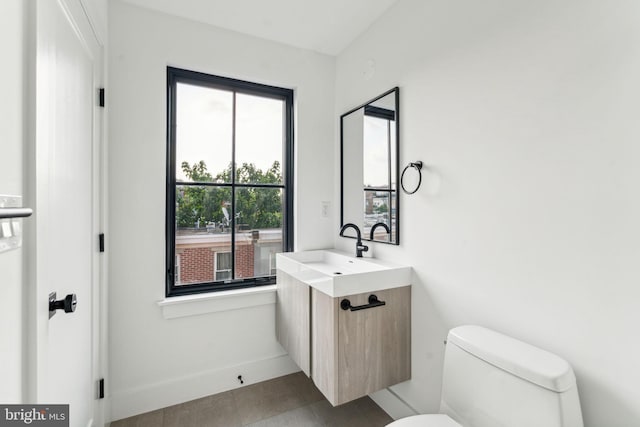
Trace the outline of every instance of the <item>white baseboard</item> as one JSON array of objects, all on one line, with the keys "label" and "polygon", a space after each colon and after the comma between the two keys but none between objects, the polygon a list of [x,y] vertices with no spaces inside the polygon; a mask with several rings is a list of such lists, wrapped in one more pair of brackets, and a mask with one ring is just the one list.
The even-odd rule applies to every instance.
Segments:
[{"label": "white baseboard", "polygon": [[[270,358],[204,372],[160,382],[137,388],[115,392],[111,396],[111,415],[110,420],[114,421],[211,395],[296,372],[301,369],[286,354]],[[238,373],[243,375],[244,385],[239,384],[237,378]]]},{"label": "white baseboard", "polygon": [[368,396],[392,418],[395,420],[418,414],[412,407],[398,396],[398,395],[387,388],[371,394]]}]

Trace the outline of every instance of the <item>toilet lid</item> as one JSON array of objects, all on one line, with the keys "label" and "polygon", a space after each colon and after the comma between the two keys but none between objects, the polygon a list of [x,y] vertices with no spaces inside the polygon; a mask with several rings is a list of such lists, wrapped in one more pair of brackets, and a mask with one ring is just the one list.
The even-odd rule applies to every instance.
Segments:
[{"label": "toilet lid", "polygon": [[440,414],[430,414],[428,415],[420,415],[407,417],[393,422],[386,427],[463,427],[448,416]]}]

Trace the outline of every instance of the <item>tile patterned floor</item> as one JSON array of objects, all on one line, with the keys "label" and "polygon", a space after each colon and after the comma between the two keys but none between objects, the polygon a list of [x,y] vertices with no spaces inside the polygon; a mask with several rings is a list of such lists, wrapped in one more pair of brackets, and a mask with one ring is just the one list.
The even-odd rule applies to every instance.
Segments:
[{"label": "tile patterned floor", "polygon": [[114,422],[110,427],[304,427],[326,426],[339,427],[382,427],[393,421],[388,415],[369,398],[365,397],[334,408],[317,389],[309,378],[300,372],[293,374],[158,410]]}]

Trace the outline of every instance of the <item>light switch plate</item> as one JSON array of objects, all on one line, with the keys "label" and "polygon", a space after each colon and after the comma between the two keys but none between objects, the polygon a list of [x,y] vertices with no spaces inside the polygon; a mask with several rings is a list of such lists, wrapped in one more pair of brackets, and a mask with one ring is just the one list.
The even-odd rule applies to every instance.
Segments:
[{"label": "light switch plate", "polygon": [[329,201],[322,201],[321,204],[321,215],[324,219],[325,218],[329,217],[330,203]]}]

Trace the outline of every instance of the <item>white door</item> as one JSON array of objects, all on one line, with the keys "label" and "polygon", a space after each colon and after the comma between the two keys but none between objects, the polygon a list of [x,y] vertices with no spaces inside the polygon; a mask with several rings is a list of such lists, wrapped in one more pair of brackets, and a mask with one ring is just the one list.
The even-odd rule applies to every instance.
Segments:
[{"label": "white door", "polygon": [[[94,418],[97,395],[96,343],[99,318],[95,309],[98,287],[97,211],[100,199],[95,190],[97,177],[96,154],[99,144],[96,137],[96,100],[102,53],[94,38],[79,0],[34,0],[34,21],[36,48],[35,75],[35,133],[31,172],[34,184],[35,214],[33,277],[35,285],[35,341],[30,349],[35,354],[32,398],[41,404],[70,404],[70,427],[85,427],[101,421]],[[57,300],[74,293],[77,299],[76,311],[70,314],[60,310],[49,320],[48,297],[51,292],[57,292]]]}]

